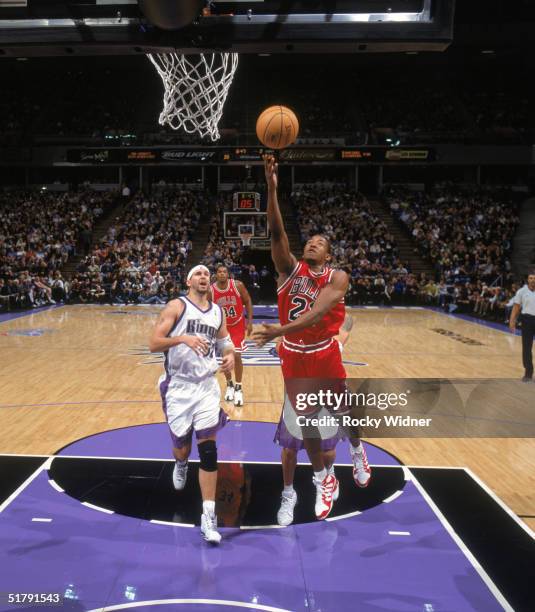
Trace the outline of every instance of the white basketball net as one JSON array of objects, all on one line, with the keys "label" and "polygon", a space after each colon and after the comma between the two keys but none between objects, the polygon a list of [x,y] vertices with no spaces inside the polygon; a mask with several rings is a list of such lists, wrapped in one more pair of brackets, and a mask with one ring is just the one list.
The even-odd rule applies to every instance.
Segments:
[{"label": "white basketball net", "polygon": [[171,53],[169,54],[149,54],[148,57],[155,66],[164,84],[164,105],[158,121],[162,125],[168,125],[175,130],[182,128],[188,133],[198,132],[201,137],[210,136],[212,142],[220,138],[218,123],[221,118],[224,104],[238,64],[238,53],[218,53],[187,56]]}]

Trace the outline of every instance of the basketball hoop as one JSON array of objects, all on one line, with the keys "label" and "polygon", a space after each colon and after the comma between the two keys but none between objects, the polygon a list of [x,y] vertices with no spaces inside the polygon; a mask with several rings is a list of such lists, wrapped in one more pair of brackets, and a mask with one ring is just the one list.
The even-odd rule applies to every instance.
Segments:
[{"label": "basketball hoop", "polygon": [[240,238],[244,247],[249,247],[250,245],[251,239],[253,235],[252,233],[242,233],[241,235],[240,233]]},{"label": "basketball hoop", "polygon": [[163,102],[164,106],[159,118],[160,125],[167,125],[176,130],[182,128],[188,133],[198,132],[202,138],[209,136],[213,142],[219,139],[218,123],[222,115],[224,104],[238,64],[238,53],[217,53],[188,56],[175,53],[163,54],[148,54],[149,59],[154,65],[164,84],[165,89]]}]

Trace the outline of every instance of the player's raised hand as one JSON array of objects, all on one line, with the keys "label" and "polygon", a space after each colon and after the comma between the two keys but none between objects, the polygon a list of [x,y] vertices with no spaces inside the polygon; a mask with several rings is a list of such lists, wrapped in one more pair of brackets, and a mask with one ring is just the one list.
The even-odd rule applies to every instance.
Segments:
[{"label": "player's raised hand", "polygon": [[264,346],[268,342],[273,340],[280,335],[280,326],[272,324],[262,324],[262,329],[255,331],[252,335],[252,339],[257,346]]},{"label": "player's raised hand", "polygon": [[277,175],[278,169],[278,165],[273,155],[264,155],[264,162],[266,181],[269,188],[276,189],[278,184],[278,179]]},{"label": "player's raised hand", "polygon": [[199,355],[204,356],[208,353],[209,347],[208,341],[206,339],[196,336],[183,336],[183,343],[187,345]]},{"label": "player's raised hand", "polygon": [[220,371],[224,373],[231,373],[234,368],[234,353],[232,352],[227,354],[222,357],[221,368],[220,366]]}]

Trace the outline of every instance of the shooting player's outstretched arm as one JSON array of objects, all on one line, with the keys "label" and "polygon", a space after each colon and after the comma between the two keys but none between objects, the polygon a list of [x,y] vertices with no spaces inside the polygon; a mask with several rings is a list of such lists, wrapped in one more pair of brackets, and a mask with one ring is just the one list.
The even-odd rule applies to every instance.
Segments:
[{"label": "shooting player's outstretched arm", "polygon": [[267,218],[269,227],[271,234],[271,250],[272,258],[278,273],[284,275],[289,275],[295,267],[297,263],[295,256],[290,252],[289,243],[280,211],[278,202],[277,191],[278,182],[277,171],[277,164],[273,156],[264,156],[266,182],[268,189]]}]

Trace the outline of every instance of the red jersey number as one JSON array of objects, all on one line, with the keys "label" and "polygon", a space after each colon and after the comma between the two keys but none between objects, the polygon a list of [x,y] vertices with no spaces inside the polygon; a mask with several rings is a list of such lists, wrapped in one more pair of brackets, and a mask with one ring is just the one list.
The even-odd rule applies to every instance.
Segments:
[{"label": "red jersey number", "polygon": [[223,306],[222,308],[224,311],[226,319],[233,318],[237,316],[236,310],[234,306]]}]

